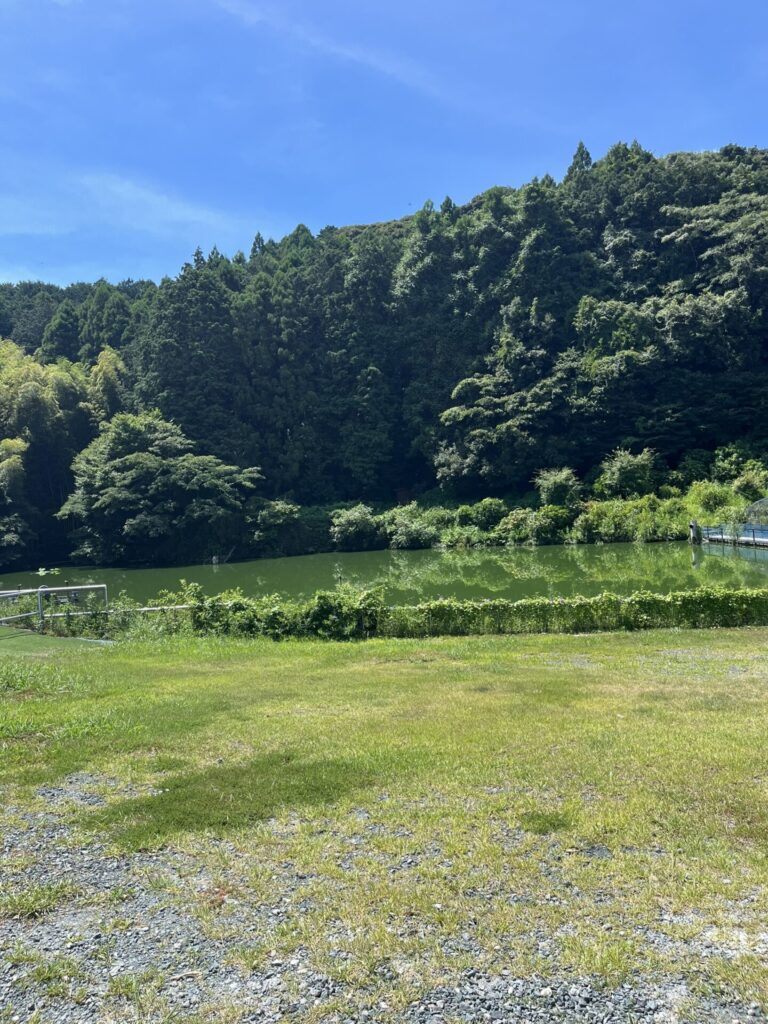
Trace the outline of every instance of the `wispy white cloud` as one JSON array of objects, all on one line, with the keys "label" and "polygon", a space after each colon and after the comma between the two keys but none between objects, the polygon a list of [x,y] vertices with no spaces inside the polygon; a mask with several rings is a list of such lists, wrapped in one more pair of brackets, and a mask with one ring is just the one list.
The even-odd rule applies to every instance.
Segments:
[{"label": "wispy white cloud", "polygon": [[528,95],[514,96],[500,104],[497,91],[490,93],[478,81],[466,77],[461,80],[460,72],[453,68],[449,77],[446,68],[442,76],[403,55],[380,51],[367,46],[338,39],[323,32],[314,25],[291,16],[268,0],[207,0],[216,7],[239,20],[242,24],[256,28],[263,26],[304,47],[331,58],[358,65],[392,80],[457,112],[472,116],[480,116],[505,126],[559,134],[571,140],[576,129],[572,124],[561,123],[550,111],[545,116],[538,114]]},{"label": "wispy white cloud", "polygon": [[80,175],[75,184],[83,189],[98,219],[112,226],[123,227],[144,232],[166,234],[199,229],[219,231],[228,236],[239,229],[241,223],[231,216],[213,208],[185,200],[165,191],[110,173]]},{"label": "wispy white cloud", "polygon": [[288,17],[270,5],[252,0],[214,0],[216,6],[250,26],[265,26],[272,30],[324,55],[359,65],[392,79],[409,88],[437,99],[445,99],[444,90],[434,76],[418,64],[403,57],[378,51],[362,45],[340,41],[322,32],[313,26]]},{"label": "wispy white cloud", "polygon": [[219,244],[226,245],[243,233],[244,224],[240,219],[214,208],[187,200],[163,189],[116,174],[100,172],[77,172],[61,173],[51,168],[45,175],[28,167],[27,174],[15,175],[15,182],[8,182],[0,193],[0,236],[59,236],[82,230],[117,229],[160,237],[195,240],[214,237],[220,240]]},{"label": "wispy white cloud", "polygon": [[252,207],[240,213],[197,202],[148,181],[106,171],[59,167],[17,158],[0,150],[0,281],[40,279],[64,283],[75,280],[92,280],[106,274],[113,280],[129,277],[158,277],[165,273],[173,273],[198,245],[206,251],[215,245],[228,254],[249,246],[256,231],[279,237],[290,227],[265,211]]}]

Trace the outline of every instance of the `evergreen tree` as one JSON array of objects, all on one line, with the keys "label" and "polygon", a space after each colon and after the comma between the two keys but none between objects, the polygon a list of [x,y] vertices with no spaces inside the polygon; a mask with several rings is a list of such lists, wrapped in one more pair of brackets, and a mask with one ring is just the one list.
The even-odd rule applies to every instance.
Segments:
[{"label": "evergreen tree", "polygon": [[61,303],[53,317],[46,326],[38,356],[42,362],[54,362],[61,357],[74,361],[78,359],[81,344],[80,335],[80,319],[75,305],[69,298]]}]

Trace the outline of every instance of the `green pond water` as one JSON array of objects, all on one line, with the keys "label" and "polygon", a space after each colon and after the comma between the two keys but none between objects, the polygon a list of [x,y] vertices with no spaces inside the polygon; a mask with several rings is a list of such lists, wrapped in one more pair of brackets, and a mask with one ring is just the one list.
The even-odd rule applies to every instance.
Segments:
[{"label": "green pond water", "polygon": [[389,603],[412,603],[439,596],[469,598],[592,595],[607,590],[624,595],[642,589],[663,593],[705,585],[768,587],[768,551],[708,545],[694,549],[684,543],[563,546],[474,551],[387,551],[322,554],[228,564],[149,569],[64,568],[43,574],[32,572],[1,575],[0,589],[106,582],[112,597],[123,591],[130,597],[144,602],[164,589],[177,589],[181,579],[200,583],[209,595],[237,587],[251,595],[275,593],[294,597],[333,587],[337,579],[381,587]]}]

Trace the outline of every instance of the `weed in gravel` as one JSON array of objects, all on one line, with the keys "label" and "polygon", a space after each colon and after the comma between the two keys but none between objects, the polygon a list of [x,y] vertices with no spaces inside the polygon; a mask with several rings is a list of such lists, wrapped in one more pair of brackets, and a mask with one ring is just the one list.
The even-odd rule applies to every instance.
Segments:
[{"label": "weed in gravel", "polygon": [[82,965],[73,958],[65,956],[60,956],[47,959],[40,957],[24,979],[25,986],[40,985],[48,998],[62,998],[70,996],[74,990],[73,986],[85,979],[86,975]]},{"label": "weed in gravel", "polygon": [[38,954],[32,949],[19,942],[14,945],[11,949],[4,952],[4,958],[11,966],[19,966],[37,962]]},{"label": "weed in gravel", "polygon": [[64,902],[72,899],[78,891],[70,884],[65,882],[38,884],[22,888],[0,887],[0,919],[17,917],[33,919],[48,913]]},{"label": "weed in gravel", "polygon": [[245,946],[239,945],[230,949],[224,961],[237,967],[247,975],[259,970],[268,960],[270,953],[266,944]]}]

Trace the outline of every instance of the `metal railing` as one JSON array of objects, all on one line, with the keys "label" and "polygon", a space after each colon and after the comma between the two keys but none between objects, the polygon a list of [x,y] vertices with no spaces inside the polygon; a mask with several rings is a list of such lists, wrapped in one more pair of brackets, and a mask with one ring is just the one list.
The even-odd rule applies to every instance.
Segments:
[{"label": "metal railing", "polygon": [[[34,589],[23,589],[0,591],[0,600],[16,602],[25,597],[36,597],[35,606],[22,612],[11,615],[0,615],[0,626],[27,618],[37,618],[40,625],[44,624],[46,618],[64,618],[76,615],[91,615],[93,610],[81,611],[52,612],[47,609],[52,599],[57,606],[63,603],[79,603],[79,594],[83,592],[99,592],[103,594],[104,610],[108,610],[108,593],[106,584],[51,587],[44,586]],[[68,602],[59,595],[72,595],[76,595],[74,602],[71,596]]]},{"label": "metal railing", "polygon": [[768,526],[755,525],[747,523],[740,524],[724,524],[714,527],[702,527],[702,539],[710,543],[717,543],[748,546],[768,546]]}]

